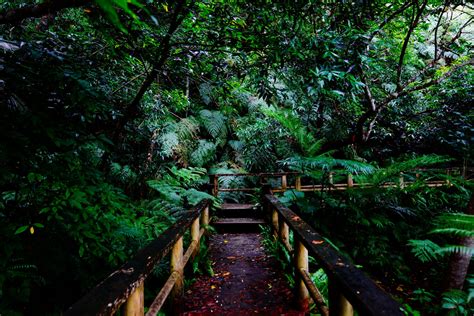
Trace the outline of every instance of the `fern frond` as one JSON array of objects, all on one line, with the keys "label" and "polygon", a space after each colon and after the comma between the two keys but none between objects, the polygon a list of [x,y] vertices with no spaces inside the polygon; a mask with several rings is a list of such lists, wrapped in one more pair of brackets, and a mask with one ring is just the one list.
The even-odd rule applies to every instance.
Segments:
[{"label": "fern frond", "polygon": [[448,245],[440,248],[437,252],[438,253],[444,255],[451,255],[456,253],[468,256],[472,256],[474,253],[474,248],[460,245]]},{"label": "fern frond", "polygon": [[272,118],[276,120],[281,125],[288,130],[289,133],[294,137],[303,153],[308,156],[312,156],[319,152],[321,148],[324,143],[324,140],[316,140],[309,130],[303,125],[300,119],[289,110],[283,109],[278,109],[274,107],[262,107],[261,111],[267,116]]},{"label": "fern frond", "polygon": [[181,119],[178,123],[175,123],[175,129],[181,140],[182,139],[191,139],[196,137],[198,132],[199,132],[199,123],[196,119],[191,116],[186,118]]},{"label": "fern frond", "polygon": [[201,123],[208,132],[214,139],[221,138],[225,138],[227,135],[227,127],[226,123],[227,119],[221,112],[217,111],[202,110],[199,115]]},{"label": "fern frond", "polygon": [[244,143],[241,141],[234,140],[230,140],[228,143],[231,148],[235,151],[240,153],[243,149],[244,147]]},{"label": "fern frond", "polygon": [[416,158],[400,162],[393,163],[388,167],[379,169],[368,177],[360,176],[357,178],[357,182],[364,183],[369,183],[380,184],[386,182],[393,181],[397,180],[401,172],[407,172],[413,170],[417,168],[428,166],[436,164],[450,161],[452,159],[441,156],[435,155],[424,155]]},{"label": "fern frond", "polygon": [[168,158],[173,156],[174,154],[179,153],[180,156],[186,156],[187,150],[182,150],[188,148],[187,142],[197,137],[197,133],[199,132],[199,125],[195,118],[189,117],[180,120],[176,122],[169,123],[163,130],[157,138],[156,141],[160,145],[159,154],[162,158]]},{"label": "fern frond", "polygon": [[298,156],[290,157],[286,159],[278,162],[283,165],[288,167],[293,170],[304,172],[306,170],[322,169],[327,171],[332,170],[337,167],[341,167],[351,174],[369,174],[375,171],[375,167],[369,164],[362,162],[349,160],[337,159],[331,157],[326,153],[315,157],[306,157]]},{"label": "fern frond", "polygon": [[205,192],[199,191],[193,188],[192,189],[186,190],[183,195],[184,197],[188,199],[188,201],[191,205],[195,205],[204,200],[208,199],[216,203],[215,206],[219,206],[218,200],[213,196]]},{"label": "fern frond", "polygon": [[242,153],[244,163],[247,170],[256,171],[266,171],[271,170],[274,165],[276,158],[273,152],[267,148],[260,146],[249,145],[245,147]]},{"label": "fern frond", "polygon": [[170,131],[159,136],[158,141],[161,145],[161,147],[159,153],[162,158],[167,158],[172,156],[175,148],[179,145],[179,138],[178,134],[173,131]]},{"label": "fern frond", "polygon": [[437,260],[441,256],[440,253],[441,247],[435,243],[430,240],[427,239],[423,240],[409,240],[408,245],[412,247],[411,251],[420,261],[425,262],[431,262]]},{"label": "fern frond", "polygon": [[211,161],[215,158],[216,148],[216,144],[206,140],[199,140],[198,147],[195,149],[191,155],[191,163],[196,166],[201,167]]},{"label": "fern frond", "polygon": [[440,229],[435,229],[431,231],[432,233],[447,234],[454,236],[463,237],[474,237],[474,231],[472,230],[468,230],[456,228],[444,228]]},{"label": "fern frond", "polygon": [[444,214],[439,216],[436,221],[436,228],[431,231],[431,233],[448,234],[455,236],[464,237],[474,237],[474,215],[472,215],[461,213],[452,213],[448,214]]}]

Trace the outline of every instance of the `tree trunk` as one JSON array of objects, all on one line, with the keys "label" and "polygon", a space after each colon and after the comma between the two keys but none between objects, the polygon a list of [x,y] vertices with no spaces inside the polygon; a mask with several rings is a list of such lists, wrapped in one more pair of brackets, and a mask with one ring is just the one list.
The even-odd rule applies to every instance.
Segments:
[{"label": "tree trunk", "polygon": [[[451,256],[448,269],[446,276],[445,283],[445,290],[456,289],[462,289],[468,270],[471,259],[471,255],[464,253],[456,252]],[[474,247],[474,238],[470,237],[464,237],[458,239],[457,244],[470,248]],[[466,214],[474,215],[474,194],[472,194],[467,209]]]}]

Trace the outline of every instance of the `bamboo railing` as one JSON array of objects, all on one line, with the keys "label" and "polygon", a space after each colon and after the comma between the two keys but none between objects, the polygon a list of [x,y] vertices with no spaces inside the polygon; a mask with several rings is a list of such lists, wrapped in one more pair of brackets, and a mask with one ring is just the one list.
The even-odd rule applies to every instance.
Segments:
[{"label": "bamboo railing", "polygon": [[[173,306],[178,306],[183,292],[184,274],[184,268],[189,260],[197,253],[202,235],[209,223],[209,208],[210,202],[205,200],[179,218],[177,222],[169,228],[147,246],[135,255],[136,256],[114,272],[81,299],[69,308],[63,315],[69,316],[78,315],[112,315],[122,307],[122,315],[128,316],[137,315],[144,315],[144,283],[158,262],[171,252],[170,261],[170,275],[148,310],[146,316],[152,316],[157,314],[169,296],[174,302]],[[190,229],[191,240],[186,251],[183,251],[183,235]]]},{"label": "bamboo railing", "polygon": [[[320,184],[306,184],[302,183],[304,178],[302,174],[297,172],[279,172],[275,173],[256,173],[218,174],[210,175],[211,179],[212,193],[215,197],[221,192],[253,192],[258,191],[268,178],[279,178],[280,186],[271,188],[272,193],[284,192],[291,189],[303,192],[309,192],[326,190],[327,191],[337,191],[346,190],[349,188],[369,188],[374,186],[369,183],[356,183],[353,178],[353,174],[345,174],[346,180],[344,183],[336,183],[332,180],[336,172],[327,172],[327,182]],[[240,177],[259,178],[259,186],[255,187],[239,188],[220,188],[219,179],[223,177]],[[467,180],[472,180],[474,177],[474,168],[449,168],[443,170],[447,176],[458,174]],[[380,185],[386,188],[399,186],[403,187],[413,183],[413,181],[406,181],[407,175],[401,172],[397,182],[388,182]],[[438,187],[450,184],[449,180],[431,180],[424,183],[430,187]],[[421,176],[419,172],[428,171],[432,169],[418,169],[413,171],[417,179]],[[290,185],[289,178],[294,177],[294,182]]]},{"label": "bamboo railing", "polygon": [[[289,209],[281,204],[275,196],[268,194],[263,197],[264,211],[271,216],[271,223],[274,233],[293,257],[293,263],[296,280],[296,290],[299,306],[306,310],[311,298],[322,315],[341,316],[354,316],[354,309],[360,315],[370,315],[377,316],[388,315],[392,316],[403,315],[401,305],[395,301],[360,270],[355,267],[348,259],[344,257],[336,250],[320,235],[297,215]],[[308,254],[314,257],[319,265],[328,274],[329,284],[329,302],[325,302],[317,287],[311,280],[309,272]],[[293,233],[294,244],[290,244],[289,235],[290,229]]]}]

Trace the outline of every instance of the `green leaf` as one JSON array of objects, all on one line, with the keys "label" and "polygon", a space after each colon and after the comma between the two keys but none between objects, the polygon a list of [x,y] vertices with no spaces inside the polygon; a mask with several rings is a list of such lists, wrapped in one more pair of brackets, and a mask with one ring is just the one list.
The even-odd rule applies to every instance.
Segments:
[{"label": "green leaf", "polygon": [[15,234],[19,234],[25,232],[28,228],[30,226],[22,226],[20,227],[16,230],[14,234],[17,235]]}]

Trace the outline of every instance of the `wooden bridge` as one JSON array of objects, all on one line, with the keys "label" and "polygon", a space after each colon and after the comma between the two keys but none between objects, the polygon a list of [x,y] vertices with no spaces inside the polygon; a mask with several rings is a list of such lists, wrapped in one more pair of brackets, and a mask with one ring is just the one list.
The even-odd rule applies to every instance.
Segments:
[{"label": "wooden bridge", "polygon": [[[184,293],[185,267],[196,255],[200,248],[201,239],[209,227],[211,202],[207,200],[201,202],[178,219],[176,223],[67,310],[64,315],[112,315],[121,309],[122,315],[145,315],[144,296],[145,281],[159,262],[169,255],[170,274],[167,280],[147,310],[146,315],[157,315],[167,299],[173,314],[190,315],[216,314],[221,315],[305,315],[312,303],[321,315],[353,315],[355,310],[358,315],[403,315],[402,306],[374,283],[370,278],[357,268],[296,214],[281,203],[273,194],[291,189],[299,191],[340,190],[365,186],[354,182],[351,175],[347,175],[345,183],[334,183],[331,173],[326,184],[303,184],[301,175],[294,173],[263,173],[258,174],[218,174],[211,176],[211,190],[216,197],[219,193],[260,191],[260,201],[256,204],[246,203],[224,204],[218,209],[212,210],[215,220],[211,223],[219,233],[210,238],[211,260],[215,261],[215,276],[195,281],[198,285],[204,283],[205,287],[193,286]],[[295,289],[282,290],[285,284],[282,273],[266,254],[260,244],[260,236],[256,231],[258,225],[269,224],[274,234],[292,257],[293,276],[296,281]],[[316,260],[318,269],[322,268],[329,277],[329,302],[325,300],[310,277],[309,255]],[[220,187],[220,179],[240,177],[254,178],[255,187]],[[258,267],[256,280],[246,278],[246,270]],[[384,186],[408,185],[402,174],[398,183],[388,183]],[[449,180],[428,182],[430,186],[449,185]],[[228,271],[232,264],[242,271]],[[195,297],[200,297],[197,304],[189,304]],[[184,240],[188,240],[184,248]],[[230,274],[235,274],[233,280]]]}]

